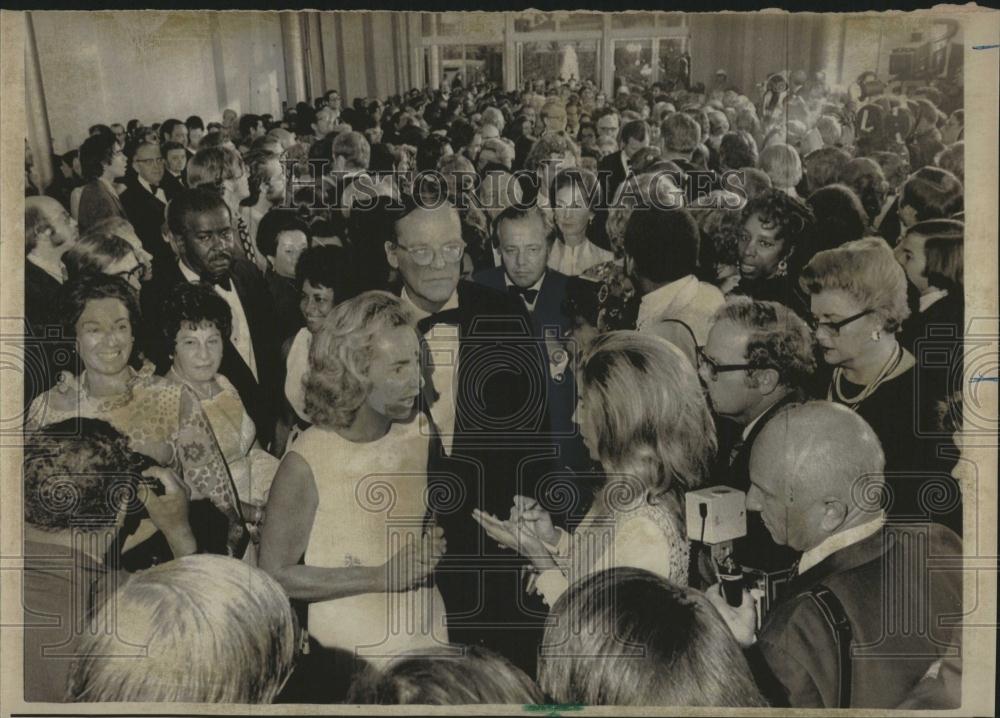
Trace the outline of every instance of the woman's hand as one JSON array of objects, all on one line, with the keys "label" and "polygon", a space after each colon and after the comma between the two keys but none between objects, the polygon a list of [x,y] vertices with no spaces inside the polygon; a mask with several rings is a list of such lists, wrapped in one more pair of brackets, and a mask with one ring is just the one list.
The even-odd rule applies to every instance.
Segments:
[{"label": "woman's hand", "polygon": [[518,495],[514,497],[514,502],[510,515],[510,523],[519,524],[526,530],[532,533],[544,543],[553,546],[559,542],[559,533],[553,526],[550,514],[540,507],[539,503],[534,498]]},{"label": "woman's hand", "polygon": [[529,559],[537,570],[557,568],[556,563],[538,536],[528,530],[522,525],[513,521],[503,521],[490,514],[474,509],[472,513],[473,517],[483,528],[490,537],[502,546],[510,549]]},{"label": "woman's hand", "polygon": [[188,519],[189,497],[187,487],[172,470],[158,466],[153,466],[144,470],[141,475],[159,480],[165,490],[163,496],[157,495],[151,486],[144,484],[139,485],[139,497],[147,511],[152,522],[164,535],[175,557],[196,553],[197,547]]},{"label": "woman's hand", "polygon": [[443,529],[436,527],[424,535],[418,544],[411,539],[384,564],[385,573],[387,578],[386,592],[401,592],[413,589],[421,585],[435,568],[446,548]]}]

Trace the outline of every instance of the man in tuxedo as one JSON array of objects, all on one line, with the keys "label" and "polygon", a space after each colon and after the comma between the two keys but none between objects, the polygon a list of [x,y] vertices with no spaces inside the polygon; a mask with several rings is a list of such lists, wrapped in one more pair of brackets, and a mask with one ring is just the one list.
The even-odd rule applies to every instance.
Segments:
[{"label": "man in tuxedo", "polygon": [[472,516],[472,509],[507,515],[517,494],[534,496],[537,481],[547,469],[553,452],[545,409],[545,351],[536,338],[522,299],[460,278],[464,245],[458,211],[448,203],[429,209],[407,196],[401,205],[383,204],[387,262],[402,279],[401,296],[418,318],[425,345],[424,419],[433,436],[428,471],[429,516],[444,528],[448,549],[434,576],[446,603],[450,638],[457,643],[485,645],[496,650],[530,672],[534,666],[546,611],[538,598],[524,595],[521,573],[527,562],[492,543]]},{"label": "man in tuxedo", "polygon": [[60,341],[58,332],[62,325],[61,318],[52,310],[57,304],[55,300],[65,279],[62,256],[77,241],[79,234],[77,224],[67,210],[55,199],[43,195],[25,198],[24,232],[26,258],[24,284],[24,297],[26,326],[25,359],[24,386],[25,406],[53,385],[60,370],[74,371],[71,365],[56,365],[54,361],[65,353],[57,351],[60,347],[65,348],[70,340]]},{"label": "man in tuxedo", "polygon": [[[621,129],[618,139],[620,151],[604,157],[598,164],[598,175],[603,184],[606,200],[609,204],[613,200],[618,189],[632,171],[630,163],[633,156],[640,150],[649,145],[649,135],[648,128],[645,122],[641,120],[633,120],[625,124]],[[616,115],[607,115],[598,122],[609,123],[612,117],[616,118]]]},{"label": "man in tuxedo", "polygon": [[[719,458],[712,482],[727,485],[745,492],[750,490],[749,462],[754,443],[767,422],[784,406],[804,399],[803,387],[815,368],[814,343],[810,330],[796,314],[781,304],[737,297],[717,311],[705,345],[699,355],[699,373],[706,387],[714,415],[736,425],[736,431],[721,431],[721,435],[732,434],[732,440],[720,442]],[[786,547],[776,545],[760,520],[759,513],[748,516],[748,535],[736,543],[736,557],[742,564],[765,570],[781,570],[789,567],[795,559],[795,553]]]},{"label": "man in tuxedo", "polygon": [[889,524],[879,498],[885,490],[884,453],[875,432],[856,412],[832,402],[817,401],[782,408],[761,430],[750,459],[751,486],[746,509],[760,513],[775,543],[801,551],[797,572],[757,633],[755,605],[747,590],[739,607],[730,607],[717,585],[705,592],[758,669],[756,677],[773,706],[890,709],[908,701],[919,681],[934,673],[941,658],[960,649],[962,605],[962,541],[953,531],[939,524]]},{"label": "man in tuxedo", "polygon": [[183,189],[187,187],[186,174],[186,168],[188,157],[186,148],[178,143],[167,141],[160,147],[164,159],[165,169],[161,184],[166,194],[168,202]]},{"label": "man in tuxedo", "polygon": [[136,175],[128,181],[127,189],[121,194],[121,201],[127,215],[146,251],[154,257],[154,261],[162,263],[173,263],[174,256],[164,239],[162,230],[168,198],[165,189],[161,186],[165,172],[164,160],[159,145],[152,143],[143,143],[136,149],[131,163]]},{"label": "man in tuxedo", "polygon": [[[141,297],[144,325],[149,332],[157,331],[163,325],[160,310],[167,295],[177,283],[207,281],[229,305],[233,316],[232,332],[227,339],[219,372],[234,385],[256,426],[258,438],[266,449],[273,437],[277,383],[275,376],[278,349],[275,334],[276,321],[271,311],[269,295],[261,273],[251,263],[233,258],[234,249],[230,212],[222,197],[209,188],[186,189],[171,202],[167,218],[171,244],[175,255],[174,262],[157,264],[153,279],[144,285]],[[160,370],[164,370],[172,363],[162,342],[150,339],[145,345]]]},{"label": "man in tuxedo", "polygon": [[566,337],[572,328],[572,319],[564,314],[562,306],[566,293],[567,276],[547,266],[555,234],[540,209],[534,206],[526,209],[514,206],[501,212],[494,225],[494,243],[499,249],[502,266],[478,272],[473,278],[477,283],[508,293],[523,303],[531,318],[534,334],[543,341],[547,355],[548,410],[554,441],[560,447],[559,465],[575,469],[589,467],[588,454],[576,433],[572,417],[576,401],[574,373],[565,347]]}]

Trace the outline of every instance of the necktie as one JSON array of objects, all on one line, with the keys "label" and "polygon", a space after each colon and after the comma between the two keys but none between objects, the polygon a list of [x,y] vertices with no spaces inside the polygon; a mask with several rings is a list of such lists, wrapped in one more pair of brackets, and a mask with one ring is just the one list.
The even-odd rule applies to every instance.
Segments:
[{"label": "necktie", "polygon": [[232,284],[228,275],[224,275],[219,277],[213,277],[209,275],[203,275],[201,278],[204,283],[220,287],[227,291],[232,291]]},{"label": "necktie", "polygon": [[421,335],[427,334],[435,324],[439,324],[460,325],[460,316],[458,308],[440,311],[432,314],[419,320],[417,326]]},{"label": "necktie", "polygon": [[507,292],[513,296],[519,296],[524,299],[526,303],[531,304],[535,301],[539,293],[539,290],[530,288],[522,288],[515,285],[510,285]]}]

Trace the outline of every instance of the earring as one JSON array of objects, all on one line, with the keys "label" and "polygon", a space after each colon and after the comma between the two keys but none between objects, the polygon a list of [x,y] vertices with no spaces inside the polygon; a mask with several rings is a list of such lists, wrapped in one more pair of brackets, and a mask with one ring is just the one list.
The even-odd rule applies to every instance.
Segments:
[{"label": "earring", "polygon": [[879,329],[876,329],[872,332],[871,336],[872,342],[876,342],[880,341],[881,337],[881,333]]},{"label": "earring", "polygon": [[786,260],[782,259],[778,264],[776,269],[775,276],[782,277],[786,276],[788,267]]}]

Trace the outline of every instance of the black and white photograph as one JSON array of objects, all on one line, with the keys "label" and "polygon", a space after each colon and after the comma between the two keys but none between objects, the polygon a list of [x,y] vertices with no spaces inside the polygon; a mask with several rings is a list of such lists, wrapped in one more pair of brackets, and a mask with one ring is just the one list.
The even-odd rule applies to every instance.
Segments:
[{"label": "black and white photograph", "polygon": [[423,714],[591,715],[766,714],[822,709],[991,715],[995,712],[998,326],[997,233],[1000,12],[972,5],[892,12],[694,12],[671,9],[347,10],[5,10],[0,13],[0,261],[0,467],[2,471],[0,683],[3,716]]}]

